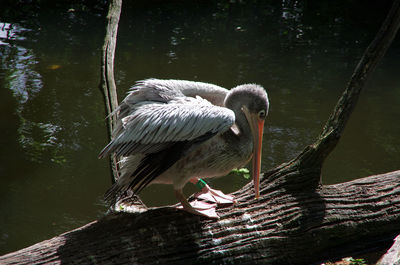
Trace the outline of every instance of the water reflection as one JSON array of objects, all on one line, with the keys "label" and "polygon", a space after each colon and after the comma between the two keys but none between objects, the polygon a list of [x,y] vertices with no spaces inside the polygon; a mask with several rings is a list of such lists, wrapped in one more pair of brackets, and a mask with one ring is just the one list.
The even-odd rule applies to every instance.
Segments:
[{"label": "water reflection", "polygon": [[38,63],[35,55],[32,50],[20,46],[18,42],[27,39],[20,34],[27,31],[27,29],[20,27],[16,24],[12,25],[8,23],[3,23],[2,29],[8,33],[0,35],[5,36],[3,44],[9,46],[7,49],[3,49],[2,58],[2,63],[3,67],[6,71],[5,75],[7,76],[4,86],[11,91],[17,103],[16,109],[16,113],[19,117],[20,123],[18,130],[18,141],[23,149],[33,162],[42,162],[44,155],[50,153],[51,161],[57,163],[61,163],[65,162],[65,158],[59,154],[59,148],[61,145],[58,141],[57,134],[62,128],[55,124],[39,122],[34,121],[24,116],[26,105],[35,98],[35,97],[41,90],[43,86],[42,77],[35,69]]},{"label": "water reflection", "polygon": [[28,30],[28,29],[22,27],[17,24],[8,23],[2,22],[0,22],[0,45],[10,45],[8,41],[19,40],[25,40],[25,38],[19,33],[22,33]]},{"label": "water reflection", "polygon": [[293,38],[300,42],[304,34],[304,31],[306,29],[310,30],[311,28],[307,27],[304,29],[304,26],[302,22],[303,14],[304,14],[303,9],[304,1],[293,1],[283,0],[282,3],[281,15],[282,21],[284,25],[281,30],[281,36],[286,36],[289,38]]},{"label": "water reflection", "polygon": [[[91,17],[79,12],[72,15],[65,9],[46,10],[44,6],[39,10],[46,15],[39,15],[31,5],[32,10],[18,23],[1,23],[0,32],[0,91],[2,118],[0,125],[2,133],[0,156],[0,176],[3,183],[0,187],[1,198],[0,203],[0,254],[29,245],[88,222],[103,214],[105,209],[101,199],[109,178],[92,180],[106,170],[106,164],[97,160],[96,155],[105,138],[103,107],[102,99],[97,87],[98,83],[99,56],[98,49],[101,45],[103,29],[101,16],[97,21]],[[88,187],[101,186],[98,192],[87,193]],[[11,8],[6,8],[0,11],[0,17],[5,17],[2,13]],[[92,36],[85,39],[89,30]],[[85,24],[91,29],[84,29]]]}]

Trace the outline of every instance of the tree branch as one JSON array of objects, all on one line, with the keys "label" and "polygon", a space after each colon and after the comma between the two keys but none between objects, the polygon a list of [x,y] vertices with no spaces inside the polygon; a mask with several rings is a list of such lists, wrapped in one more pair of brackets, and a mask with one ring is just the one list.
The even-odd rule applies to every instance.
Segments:
[{"label": "tree branch", "polygon": [[400,25],[400,0],[395,0],[386,18],[374,39],[367,48],[361,58],[344,92],[338,101],[336,106],[324,127],[320,135],[315,142],[304,149],[299,156],[292,160],[289,164],[298,166],[300,170],[304,170],[313,171],[315,174],[310,179],[303,179],[301,186],[316,189],[321,183],[320,178],[322,165],[326,158],[336,146],[353,111],[356,105],[362,89],[370,76],[383,57],[395,37]]},{"label": "tree branch", "polygon": [[[112,114],[118,105],[118,100],[114,78],[114,54],[115,54],[118,26],[121,10],[122,0],[112,0],[109,4],[109,8],[107,18],[107,22],[106,33],[102,49],[101,68],[101,78],[99,86],[104,98],[106,115],[107,117],[107,125],[108,139],[111,140],[112,136],[112,132],[115,126],[116,120],[116,116]],[[117,160],[113,155],[110,159],[112,178],[112,183],[114,183],[118,176]]]},{"label": "tree branch", "polygon": [[268,183],[264,182],[262,186],[263,196],[258,200],[254,200],[254,195],[247,189],[242,189],[236,193],[238,204],[217,210],[222,218],[218,221],[209,220],[168,207],[152,209],[142,213],[132,214],[122,213],[112,214],[90,224],[19,251],[0,257],[0,263],[30,264],[34,263],[71,264],[311,264],[331,258],[337,258],[378,245],[388,248],[395,235],[399,233],[400,209],[400,171],[398,171],[339,184],[326,186],[314,193],[289,193],[279,180]]},{"label": "tree branch", "polygon": [[322,132],[314,146],[317,152],[320,154],[323,161],[334,148],[338,142],[348,120],[357,103],[361,91],[367,80],[383,57],[395,37],[400,25],[400,1],[396,0],[394,3],[380,29],[374,39],[367,48],[363,55],[354,72],[344,92],[338,102],[333,112],[327,122]]}]

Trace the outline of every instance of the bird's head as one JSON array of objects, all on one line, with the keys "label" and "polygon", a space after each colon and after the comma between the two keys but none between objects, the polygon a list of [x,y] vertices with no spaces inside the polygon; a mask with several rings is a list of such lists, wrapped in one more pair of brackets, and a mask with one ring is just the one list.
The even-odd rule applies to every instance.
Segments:
[{"label": "bird's head", "polygon": [[252,172],[252,176],[255,190],[255,197],[259,199],[259,191],[260,175],[261,163],[262,143],[264,122],[269,110],[269,102],[267,94],[263,87],[255,84],[245,84],[233,88],[230,92],[232,98],[224,102],[228,105],[231,104],[233,109],[240,109],[244,114],[248,122],[251,132],[253,140]]}]

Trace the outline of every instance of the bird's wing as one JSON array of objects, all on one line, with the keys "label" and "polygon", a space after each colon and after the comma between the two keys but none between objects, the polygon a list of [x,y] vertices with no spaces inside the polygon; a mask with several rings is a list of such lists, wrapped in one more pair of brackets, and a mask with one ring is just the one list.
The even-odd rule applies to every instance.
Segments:
[{"label": "bird's wing", "polygon": [[104,148],[98,157],[103,157],[110,153],[115,152],[117,156],[126,156],[131,154],[142,153],[147,154],[157,152],[167,148],[177,142],[183,142],[198,141],[207,136],[221,133],[229,129],[235,123],[235,114],[229,109],[213,105],[207,101],[201,98],[179,97],[166,103],[144,102],[137,103],[132,112],[122,118],[122,128],[112,141]]},{"label": "bird's wing", "polygon": [[131,188],[134,193],[138,193],[153,180],[169,168],[184,155],[185,150],[212,137],[229,129],[235,122],[234,113],[229,109],[222,107],[228,90],[221,87],[205,83],[188,81],[148,79],[139,82],[133,87],[128,95],[122,102],[114,114],[118,113],[116,127],[113,133],[113,140],[101,151],[99,158],[114,152],[118,156],[127,156],[131,154],[141,158],[134,163],[132,170],[123,174],[120,178],[109,190],[104,197],[109,200]]},{"label": "bird's wing", "polygon": [[139,81],[131,88],[129,93],[122,103],[125,104],[131,108],[134,108],[135,104],[146,101],[162,102],[166,103],[182,96],[193,97],[199,96],[218,106],[223,106],[225,98],[228,92],[228,90],[219,86],[207,83],[182,80],[178,80],[170,79],[166,80],[156,79],[147,79],[145,80]]},{"label": "bird's wing", "polygon": [[167,79],[169,80],[155,79],[146,79],[148,80],[139,81],[133,89],[139,88],[144,91],[146,90],[148,94],[152,94],[148,91],[157,91],[161,98],[168,100],[173,99],[174,96],[182,94],[188,97],[194,97],[199,96],[215,105],[220,106],[224,106],[224,101],[228,92],[230,92],[224,88],[210,83],[181,80]]},{"label": "bird's wing", "polygon": [[117,115],[117,120],[115,128],[113,132],[113,139],[120,133],[123,128],[122,119],[131,114],[134,110],[144,102],[167,103],[182,97],[191,97],[195,98],[199,96],[217,106],[224,106],[224,101],[227,94],[228,90],[219,86],[207,83],[182,80],[176,80],[170,79],[166,80],[156,79],[145,79],[147,80],[138,81],[130,90],[128,94],[115,111],[111,115]]}]

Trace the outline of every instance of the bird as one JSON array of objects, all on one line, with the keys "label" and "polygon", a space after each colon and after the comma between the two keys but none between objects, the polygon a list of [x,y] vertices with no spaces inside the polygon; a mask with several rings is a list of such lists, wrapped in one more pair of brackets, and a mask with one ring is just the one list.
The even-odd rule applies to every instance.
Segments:
[{"label": "bird", "polygon": [[[232,169],[244,166],[252,159],[252,177],[254,185],[255,199],[260,197],[259,191],[262,143],[264,123],[269,111],[269,101],[267,93],[260,84],[244,84],[228,89],[209,83],[183,80],[150,78],[136,82],[127,95],[113,113],[117,117],[111,140],[99,154],[99,159],[114,153],[120,162],[120,175],[118,179],[105,194],[105,200],[110,202],[129,191],[138,194],[149,184],[166,184],[173,185],[174,193],[180,204],[179,208],[191,213],[211,218],[218,218],[213,204],[206,205],[189,203],[182,190],[188,181],[194,183],[202,179],[227,175]],[[233,197],[212,189],[207,184],[204,191],[214,198],[218,197],[229,200]]]}]

